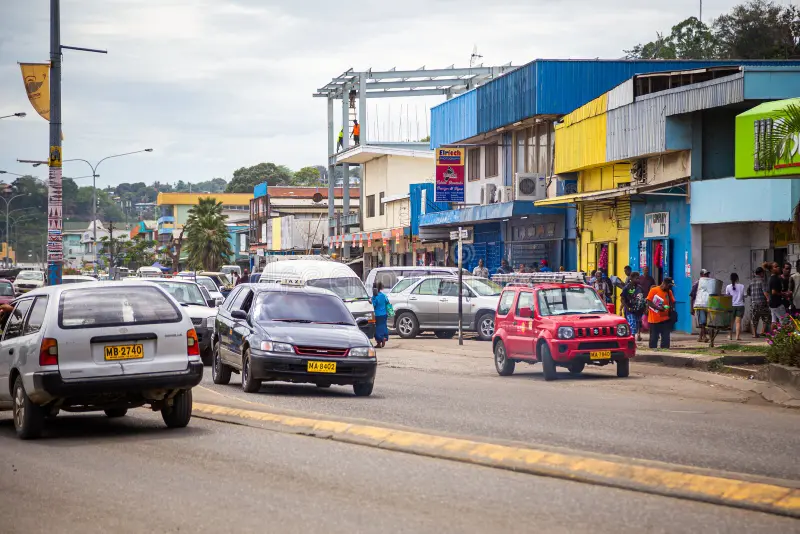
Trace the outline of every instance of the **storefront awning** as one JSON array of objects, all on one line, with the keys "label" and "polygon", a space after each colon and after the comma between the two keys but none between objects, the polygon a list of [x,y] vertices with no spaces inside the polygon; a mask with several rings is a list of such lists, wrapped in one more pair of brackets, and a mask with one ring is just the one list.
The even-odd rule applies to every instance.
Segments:
[{"label": "storefront awning", "polygon": [[[560,196],[537,201],[533,204],[537,206],[550,206],[571,204],[584,201],[592,201],[609,200],[628,196],[654,194],[658,194],[674,196],[687,196],[687,192],[680,192],[680,190],[685,188],[689,180],[687,177],[667,182],[652,184],[646,184],[631,186],[599,191],[594,191]],[[679,192],[671,193],[661,193],[662,191],[676,188],[680,188]]]},{"label": "storefront awning", "polygon": [[485,222],[500,221],[516,217],[532,215],[564,214],[563,208],[542,208],[534,206],[534,202],[514,201],[503,203],[475,206],[455,210],[451,210],[428,213],[420,218],[420,227],[448,226],[452,227],[477,224]]}]

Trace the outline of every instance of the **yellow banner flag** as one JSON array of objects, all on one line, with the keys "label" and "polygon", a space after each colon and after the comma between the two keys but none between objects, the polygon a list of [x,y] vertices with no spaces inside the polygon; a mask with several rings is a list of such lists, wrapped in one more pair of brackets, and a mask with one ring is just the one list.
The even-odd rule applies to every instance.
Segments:
[{"label": "yellow banner flag", "polygon": [[29,100],[36,111],[45,119],[49,121],[50,117],[50,86],[49,82],[50,68],[50,63],[20,63],[21,70],[25,87]]}]

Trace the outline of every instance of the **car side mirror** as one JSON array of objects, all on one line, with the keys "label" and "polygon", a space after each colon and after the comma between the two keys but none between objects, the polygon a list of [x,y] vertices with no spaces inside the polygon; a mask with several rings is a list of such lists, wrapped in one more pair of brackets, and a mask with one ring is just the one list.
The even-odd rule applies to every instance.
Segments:
[{"label": "car side mirror", "polygon": [[519,314],[520,318],[524,318],[528,319],[532,318],[533,314],[532,312],[533,312],[532,308],[531,308],[525,307],[527,308],[521,308]]},{"label": "car side mirror", "polygon": [[356,323],[359,328],[362,328],[366,326],[369,322],[366,318],[362,317],[360,317],[356,319]]},{"label": "car side mirror", "polygon": [[230,313],[233,319],[242,320],[247,320],[247,313],[242,310],[234,310]]}]

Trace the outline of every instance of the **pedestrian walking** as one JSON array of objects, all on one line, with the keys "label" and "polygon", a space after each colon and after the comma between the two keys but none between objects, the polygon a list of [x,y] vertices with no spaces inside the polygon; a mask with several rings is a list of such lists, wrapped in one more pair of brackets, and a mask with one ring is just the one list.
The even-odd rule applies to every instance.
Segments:
[{"label": "pedestrian walking", "polygon": [[771,316],[768,301],[769,296],[766,288],[765,277],[765,272],[763,267],[758,267],[754,273],[754,277],[748,286],[746,295],[751,299],[751,326],[754,339],[759,337],[758,328],[759,322],[763,323],[762,335],[766,335],[769,328]]},{"label": "pedestrian walking", "polygon": [[484,278],[489,278],[489,273],[488,269],[484,266],[484,262],[482,258],[478,260],[478,264],[473,270],[473,276]]},{"label": "pedestrian walking", "polygon": [[389,299],[383,292],[383,286],[382,282],[378,282],[373,288],[373,292],[372,303],[374,310],[376,326],[375,333],[376,346],[380,348],[384,347],[389,338],[389,333],[387,324],[390,305]]},{"label": "pedestrian walking", "polygon": [[670,348],[670,336],[673,325],[672,315],[671,311],[674,306],[675,300],[672,288],[674,284],[671,277],[665,277],[661,285],[652,287],[647,295],[648,313],[648,321],[650,325],[650,332],[649,347],[653,349],[657,348],[660,339],[660,348],[665,349]]},{"label": "pedestrian walking", "polygon": [[605,304],[611,302],[611,296],[612,290],[610,282],[603,269],[598,269],[596,273],[595,281],[593,286],[598,295]]},{"label": "pedestrian walking", "polygon": [[773,330],[783,322],[787,315],[787,313],[784,302],[785,295],[782,277],[781,276],[781,268],[778,263],[771,263],[772,274],[768,284],[769,301],[768,301],[771,317],[771,327]]},{"label": "pedestrian walking", "polygon": [[741,340],[742,321],[744,316],[745,308],[744,296],[745,294],[745,288],[743,284],[739,283],[739,277],[737,273],[731,273],[730,278],[731,283],[726,288],[725,293],[732,297],[732,301],[734,324],[732,326],[729,338],[733,341],[734,329],[736,336],[736,340]]},{"label": "pedestrian walking", "polygon": [[781,278],[784,308],[788,311],[791,310],[792,304],[791,277],[791,263],[787,262],[782,264]]},{"label": "pedestrian walking", "polygon": [[351,137],[353,138],[355,146],[360,144],[360,126],[357,120],[354,120],[353,131],[352,129]]},{"label": "pedestrian walking", "polygon": [[627,285],[632,275],[632,268],[628,265],[627,264],[624,268],[625,279],[623,283],[625,285]]},{"label": "pedestrian walking", "polygon": [[[695,309],[696,300],[700,282],[699,280],[694,283],[690,292],[691,309],[691,313],[695,315],[700,332],[698,342],[708,342],[709,340],[706,330],[707,324],[707,313],[705,309]],[[710,278],[710,271],[705,269],[701,269],[700,274],[700,278]],[[700,307],[705,308],[707,303]]]},{"label": "pedestrian walking", "polygon": [[641,318],[647,308],[644,295],[638,283],[638,279],[640,275],[638,272],[631,272],[627,282],[622,290],[622,299],[623,307],[626,319],[630,327],[631,334],[637,337],[637,341],[641,341]]},{"label": "pedestrian walking", "polygon": [[656,281],[649,273],[649,268],[645,265],[639,278],[639,284],[641,288],[644,295],[648,295],[651,288],[656,285]]},{"label": "pedestrian walking", "polygon": [[789,289],[792,294],[792,304],[791,308],[793,314],[797,314],[800,310],[800,260],[797,260],[796,265],[796,272],[791,275],[790,283],[790,287]]}]

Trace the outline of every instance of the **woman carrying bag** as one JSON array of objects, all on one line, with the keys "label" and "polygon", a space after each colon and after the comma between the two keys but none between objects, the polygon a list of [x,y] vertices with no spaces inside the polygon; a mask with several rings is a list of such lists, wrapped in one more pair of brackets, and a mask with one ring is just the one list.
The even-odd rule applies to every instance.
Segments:
[{"label": "woman carrying bag", "polygon": [[373,291],[372,304],[374,309],[376,325],[375,334],[376,347],[380,348],[384,347],[389,338],[389,334],[387,322],[390,315],[394,315],[392,306],[387,296],[382,292],[383,288],[382,282],[378,282],[376,286],[373,286]]}]

